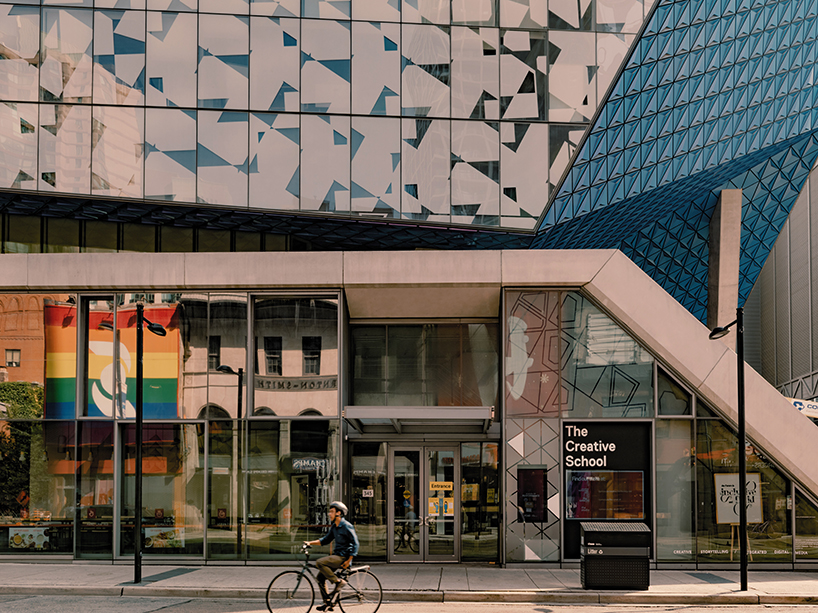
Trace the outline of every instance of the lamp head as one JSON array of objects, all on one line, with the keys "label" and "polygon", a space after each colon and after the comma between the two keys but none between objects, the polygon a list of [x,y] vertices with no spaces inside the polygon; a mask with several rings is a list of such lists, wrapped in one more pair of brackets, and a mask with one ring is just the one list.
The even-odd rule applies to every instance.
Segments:
[{"label": "lamp head", "polygon": [[167,332],[164,327],[160,324],[155,323],[145,320],[148,330],[154,334],[162,337],[166,336]]},{"label": "lamp head", "polygon": [[107,321],[103,321],[98,324],[98,329],[113,331],[114,329],[112,322]]},{"label": "lamp head", "polygon": [[237,375],[238,373],[235,372],[230,366],[226,365],[219,365],[216,369],[218,372]]},{"label": "lamp head", "polygon": [[729,333],[729,327],[718,327],[713,329],[709,336],[709,340],[714,340],[722,338]]}]

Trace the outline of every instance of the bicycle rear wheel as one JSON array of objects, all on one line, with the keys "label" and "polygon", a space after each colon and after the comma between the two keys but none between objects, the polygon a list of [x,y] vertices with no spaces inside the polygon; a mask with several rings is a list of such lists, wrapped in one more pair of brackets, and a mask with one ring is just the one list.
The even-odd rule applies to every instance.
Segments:
[{"label": "bicycle rear wheel", "polygon": [[382,601],[382,587],[376,576],[365,570],[351,572],[346,579],[348,584],[341,591],[338,601],[342,611],[346,613],[376,613]]},{"label": "bicycle rear wheel", "polygon": [[271,581],[266,594],[266,602],[270,613],[279,613],[283,611],[290,613],[302,612],[307,613],[312,607],[315,597],[315,589],[307,574],[292,570],[282,572]]}]

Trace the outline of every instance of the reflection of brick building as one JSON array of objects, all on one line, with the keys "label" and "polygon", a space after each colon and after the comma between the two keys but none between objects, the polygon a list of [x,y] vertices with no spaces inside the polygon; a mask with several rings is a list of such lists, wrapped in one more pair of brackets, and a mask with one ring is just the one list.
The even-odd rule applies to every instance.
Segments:
[{"label": "reflection of brick building", "polygon": [[45,381],[45,356],[43,310],[44,301],[59,301],[63,296],[55,295],[29,294],[0,294],[0,361],[0,381],[24,381],[44,385]]}]

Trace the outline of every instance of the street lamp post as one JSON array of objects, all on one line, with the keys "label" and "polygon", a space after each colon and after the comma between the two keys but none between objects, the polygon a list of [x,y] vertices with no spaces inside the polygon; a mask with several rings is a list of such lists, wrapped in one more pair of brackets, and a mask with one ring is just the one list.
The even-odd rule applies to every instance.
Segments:
[{"label": "street lamp post", "polygon": [[[237,416],[238,420],[236,431],[237,436],[234,445],[234,465],[237,472],[237,480],[238,478],[238,442],[240,438],[242,411],[243,389],[243,383],[244,371],[240,367],[237,372],[231,367],[227,365],[220,365],[215,369],[219,372],[227,374],[232,374],[238,376],[237,407]],[[237,555],[241,557],[242,551],[242,531],[241,522],[239,522],[237,516]]]},{"label": "street lamp post", "polygon": [[139,301],[136,308],[137,315],[136,336],[136,402],[135,406],[136,424],[135,492],[134,563],[134,584],[141,583],[142,577],[142,489],[142,454],[143,432],[143,360],[144,350],[143,327],[146,322],[150,332],[159,336],[166,336],[166,329],[159,324],[151,322],[144,317],[144,305]]},{"label": "street lamp post", "polygon": [[740,550],[740,579],[741,591],[748,591],[748,550],[746,488],[746,436],[745,403],[744,360],[744,333],[743,308],[739,307],[736,311],[736,320],[726,326],[713,329],[709,336],[711,340],[720,338],[726,335],[732,326],[736,325],[737,378],[738,392],[738,451],[739,473],[739,528]]}]

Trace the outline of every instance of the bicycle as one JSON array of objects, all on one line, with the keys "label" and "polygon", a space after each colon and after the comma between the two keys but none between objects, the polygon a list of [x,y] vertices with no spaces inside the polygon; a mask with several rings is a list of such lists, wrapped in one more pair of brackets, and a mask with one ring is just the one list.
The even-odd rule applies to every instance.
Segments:
[{"label": "bicycle", "polygon": [[[315,586],[317,567],[309,562],[310,546],[305,544],[300,549],[306,555],[300,570],[287,570],[280,573],[271,581],[266,593],[266,603],[270,613],[302,611],[308,613],[314,605],[316,590]],[[331,594],[327,611],[332,611],[336,604],[345,613],[376,613],[382,602],[382,587],[376,576],[370,572],[370,566],[366,565],[347,569],[338,569],[335,574],[347,583],[339,590]]]},{"label": "bicycle", "polygon": [[414,553],[418,553],[418,543],[415,537],[415,529],[407,523],[396,525],[395,532],[394,549],[396,553],[403,547],[405,547]]}]

